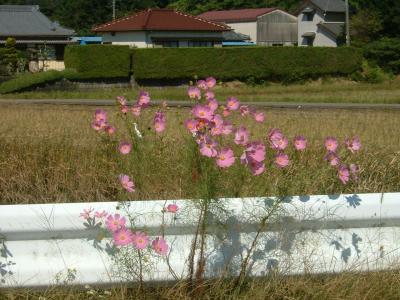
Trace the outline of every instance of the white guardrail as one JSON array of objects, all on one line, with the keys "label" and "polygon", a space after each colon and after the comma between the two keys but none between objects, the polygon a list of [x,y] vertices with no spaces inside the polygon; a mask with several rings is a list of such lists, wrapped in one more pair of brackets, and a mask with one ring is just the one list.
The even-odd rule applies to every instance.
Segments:
[{"label": "white guardrail", "polygon": [[[79,215],[82,211],[90,207],[98,211],[119,212],[123,215],[133,214],[135,226],[154,236],[159,235],[162,222],[162,208],[173,202],[179,206],[178,214],[165,214],[165,237],[171,248],[169,254],[169,267],[164,257],[152,257],[149,268],[144,274],[144,281],[164,281],[185,278],[188,271],[187,262],[196,228],[199,211],[194,201],[177,200],[173,201],[150,201],[61,204],[27,205],[0,205],[0,287],[37,287],[58,284],[104,284],[132,280],[124,269],[129,262],[127,256],[117,259],[113,256],[109,247],[110,237],[100,238],[98,228],[83,225],[84,221]],[[355,194],[351,195],[290,197],[286,199],[275,216],[271,218],[261,234],[257,247],[251,256],[249,276],[263,276],[273,271],[285,274],[294,274],[378,270],[400,267],[400,193],[381,194]],[[246,198],[242,199],[219,199],[208,218],[211,223],[207,234],[205,276],[210,278],[219,276],[223,272],[237,275],[241,263],[256,233],[259,221],[270,208],[274,198]],[[170,267],[174,270],[175,277],[171,275]],[[121,266],[121,258],[125,266]]]}]

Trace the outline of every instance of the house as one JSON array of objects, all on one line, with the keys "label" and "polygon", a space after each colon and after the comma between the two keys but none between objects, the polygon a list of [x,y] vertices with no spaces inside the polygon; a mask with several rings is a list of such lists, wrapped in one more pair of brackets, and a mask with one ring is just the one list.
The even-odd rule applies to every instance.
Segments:
[{"label": "house", "polygon": [[298,19],[298,42],[299,46],[321,46],[336,47],[338,38],[344,31],[346,12],[345,2],[342,0],[305,0],[296,12]]},{"label": "house", "polygon": [[282,10],[274,8],[259,8],[257,9],[242,9],[234,10],[210,11],[200,14],[198,17],[215,22],[220,22],[230,27],[236,32],[250,36],[251,40],[250,41],[255,43],[258,45],[278,46],[283,45],[293,45],[297,44],[297,18],[294,16]]},{"label": "house", "polygon": [[8,37],[15,38],[17,48],[21,50],[32,50],[32,53],[37,53],[38,56],[46,59],[47,68],[63,69],[63,64],[64,50],[66,45],[72,43],[71,38],[75,31],[60,26],[57,22],[53,22],[46,17],[40,10],[38,5],[0,5],[0,47],[5,44]]},{"label": "house", "polygon": [[223,37],[223,33],[231,30],[228,26],[184,13],[169,9],[149,9],[94,27],[92,31],[102,36],[104,44],[108,44],[127,45],[140,48],[159,47],[213,47],[222,46]]}]

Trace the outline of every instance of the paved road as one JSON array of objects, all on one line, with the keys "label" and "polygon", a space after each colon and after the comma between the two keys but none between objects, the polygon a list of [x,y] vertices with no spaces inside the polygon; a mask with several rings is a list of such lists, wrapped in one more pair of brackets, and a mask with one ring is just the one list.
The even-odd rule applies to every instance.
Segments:
[{"label": "paved road", "polygon": [[[400,104],[360,104],[338,103],[302,103],[280,102],[242,102],[248,105],[265,108],[274,108],[297,109],[357,109],[400,110]],[[107,99],[96,100],[90,99],[0,99],[0,105],[22,105],[26,104],[47,105],[73,105],[96,106],[108,106],[115,105],[115,101]],[[168,101],[168,105],[172,107],[191,107],[194,102],[186,101]],[[155,105],[159,105],[162,101],[158,100],[154,100],[151,102]]]}]

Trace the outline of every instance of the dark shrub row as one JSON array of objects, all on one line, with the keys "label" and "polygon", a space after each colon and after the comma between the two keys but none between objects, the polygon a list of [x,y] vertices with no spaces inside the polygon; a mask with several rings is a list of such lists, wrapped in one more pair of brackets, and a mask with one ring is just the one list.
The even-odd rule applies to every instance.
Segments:
[{"label": "dark shrub row", "polygon": [[382,38],[382,39],[369,44],[365,47],[365,51],[364,56],[370,61],[375,63],[386,71],[392,72],[396,74],[400,74],[400,38]]},{"label": "dark shrub row", "polygon": [[131,68],[131,54],[132,52],[128,46],[104,45],[88,45],[84,46],[75,45],[66,47],[64,59],[66,68],[71,69],[75,69],[79,75],[76,79],[87,79],[110,78],[126,78],[130,76]]},{"label": "dark shrub row", "polygon": [[35,87],[41,86],[47,84],[58,81],[64,78],[73,78],[76,74],[76,72],[71,70],[57,71],[52,70],[52,71],[41,72],[35,73],[25,73],[18,76],[10,80],[4,82],[0,84],[0,94],[12,93],[13,92],[21,91]]},{"label": "dark shrub row", "polygon": [[145,79],[175,79],[211,76],[222,80],[239,79],[243,80],[250,78],[283,81],[300,79],[317,78],[323,76],[346,76],[360,69],[363,57],[360,49],[342,47],[344,48],[278,47],[255,47],[251,48],[184,48],[134,49],[132,66],[135,79],[141,80]]}]

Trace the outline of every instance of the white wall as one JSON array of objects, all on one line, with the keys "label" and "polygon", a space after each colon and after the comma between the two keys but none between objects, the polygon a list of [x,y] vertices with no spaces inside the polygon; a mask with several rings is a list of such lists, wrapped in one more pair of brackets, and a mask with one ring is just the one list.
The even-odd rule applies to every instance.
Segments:
[{"label": "white wall", "polygon": [[114,36],[110,35],[112,34],[108,32],[106,33],[102,33],[103,39],[103,43],[111,43],[117,45],[128,45],[132,47],[144,48],[148,47],[152,47],[150,39],[149,42],[146,36],[146,32],[142,31],[133,31],[131,32],[116,32]]},{"label": "white wall", "polygon": [[253,22],[238,22],[234,23],[226,22],[225,23],[232,28],[235,32],[244,34],[250,36],[252,42],[256,43],[257,41],[257,22],[255,21],[251,21]]},{"label": "white wall", "polygon": [[302,35],[307,32],[314,32],[316,33],[314,41],[314,46],[337,47],[336,39],[333,34],[330,33],[326,30],[321,29],[318,25],[319,23],[324,22],[324,18],[320,10],[316,9],[314,17],[312,21],[307,21],[305,14],[301,13],[298,16],[298,46],[307,46],[306,39]]},{"label": "white wall", "polygon": [[154,38],[158,39],[179,40],[179,47],[187,47],[190,40],[206,40],[215,41],[215,46],[221,45],[222,37],[222,32],[209,32],[187,31],[133,31],[131,32],[116,32],[114,36],[111,35],[111,33],[102,33],[103,39],[103,43],[111,43],[117,45],[128,45],[132,47],[145,48],[149,48],[153,47],[152,40]]}]

